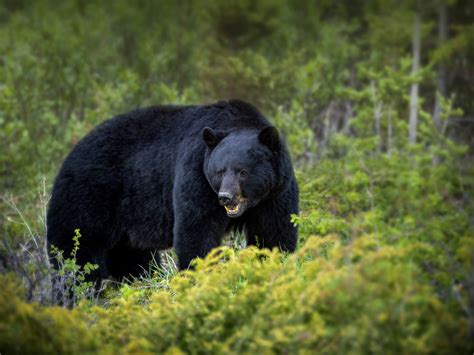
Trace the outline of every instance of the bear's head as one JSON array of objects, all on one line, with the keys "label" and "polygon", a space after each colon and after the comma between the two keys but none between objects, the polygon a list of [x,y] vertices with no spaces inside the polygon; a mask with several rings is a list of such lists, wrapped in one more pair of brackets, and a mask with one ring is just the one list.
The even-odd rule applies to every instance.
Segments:
[{"label": "bear's head", "polygon": [[278,186],[277,156],[282,146],[277,129],[272,126],[268,126],[259,131],[251,130],[241,130],[228,132],[215,130],[208,127],[203,129],[202,136],[208,148],[205,161],[204,170],[206,177],[212,188],[216,193],[216,197],[221,205],[225,208],[228,216],[234,218],[240,217],[248,209],[255,206],[269,195]]}]

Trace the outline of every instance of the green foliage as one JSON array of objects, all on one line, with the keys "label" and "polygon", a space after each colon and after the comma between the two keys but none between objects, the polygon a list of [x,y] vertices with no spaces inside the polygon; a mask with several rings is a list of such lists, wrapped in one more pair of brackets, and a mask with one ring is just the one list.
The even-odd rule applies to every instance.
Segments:
[{"label": "green foliage", "polygon": [[[98,269],[98,265],[88,262],[83,265],[79,265],[76,258],[80,245],[79,239],[81,234],[79,229],[75,229],[75,234],[73,238],[73,247],[69,257],[65,258],[62,251],[57,248],[53,245],[51,247],[51,256],[55,259],[54,262],[57,266],[57,270],[54,272],[58,274],[53,281],[55,287],[61,287],[60,293],[65,294],[70,293],[71,300],[66,300],[66,302],[74,305],[81,300],[94,295],[94,284],[92,281],[88,281],[87,278],[93,271]],[[61,285],[57,285],[59,282]]]},{"label": "green foliage", "polygon": [[314,132],[307,125],[305,121],[305,113],[303,108],[299,102],[294,100],[288,110],[280,106],[274,117],[275,124],[283,134],[287,141],[287,143],[291,148],[291,153],[295,162],[306,163],[312,163],[316,149],[316,144]]},{"label": "green foliage", "polygon": [[336,234],[346,241],[350,241],[355,237],[362,234],[374,235],[383,243],[411,248],[409,253],[422,270],[426,270],[428,278],[433,281],[443,294],[449,293],[455,279],[469,283],[469,259],[463,261],[456,257],[462,249],[468,248],[472,243],[466,237],[474,232],[469,218],[472,213],[472,206],[465,209],[457,207],[463,204],[463,195],[472,189],[472,179],[464,180],[460,172],[456,156],[465,152],[462,148],[453,147],[450,154],[445,154],[443,163],[433,164],[433,160],[439,159],[439,151],[434,150],[426,152],[416,151],[413,157],[408,157],[396,150],[391,156],[385,155],[371,156],[356,148],[357,142],[348,147],[349,153],[343,159],[322,161],[311,171],[302,176],[300,185],[301,193],[302,214],[294,219],[299,226],[303,236]]},{"label": "green foliage", "polygon": [[[86,351],[101,342],[102,347],[128,352],[145,351],[156,353],[171,351],[189,353],[279,353],[283,352],[378,353],[447,353],[467,351],[469,347],[465,340],[466,323],[453,315],[447,306],[440,301],[429,284],[419,281],[422,273],[404,249],[381,244],[375,236],[359,237],[345,246],[335,236],[311,237],[295,255],[286,256],[273,252],[251,248],[237,253],[227,248],[217,249],[205,259],[196,263],[196,271],[189,271],[175,276],[169,283],[167,288],[158,288],[151,291],[138,287],[134,289],[124,285],[120,296],[112,299],[108,308],[81,306],[74,311],[51,309],[39,309],[35,312],[28,312],[33,322],[43,326],[47,315],[57,312],[57,317],[50,318],[48,324],[53,329],[64,327],[60,333],[50,333],[52,338],[42,338],[41,333],[28,331],[31,324],[17,321],[20,314],[34,307],[21,302],[15,294],[0,303],[0,313],[4,314],[8,308],[10,316],[1,318],[0,329],[10,329],[7,333],[2,332],[0,338],[4,348],[10,349],[17,339],[10,335],[16,331],[29,334],[33,343],[41,349],[56,343],[66,346],[67,338],[63,334],[74,334],[88,325],[88,336],[73,342],[77,350]],[[71,323],[64,325],[66,318]]]},{"label": "green foliage", "polygon": [[89,331],[88,326],[81,315],[75,311],[71,312],[59,307],[44,308],[36,304],[29,304],[22,301],[23,291],[11,274],[1,275],[0,280],[2,287],[0,294],[0,348],[3,353],[43,353],[69,353],[92,352],[107,351],[107,346],[101,343],[95,335]]}]

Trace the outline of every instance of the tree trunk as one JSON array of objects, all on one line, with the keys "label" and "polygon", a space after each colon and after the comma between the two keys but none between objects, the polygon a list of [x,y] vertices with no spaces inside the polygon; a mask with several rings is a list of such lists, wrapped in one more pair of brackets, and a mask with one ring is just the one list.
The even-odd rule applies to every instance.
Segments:
[{"label": "tree trunk", "polygon": [[349,135],[350,131],[350,121],[353,116],[352,102],[350,100],[346,100],[345,103],[345,112],[343,120],[343,126],[342,131],[344,135]]},{"label": "tree trunk", "polygon": [[375,82],[372,79],[370,84],[372,99],[374,107],[374,115],[375,133],[379,140],[377,151],[380,152],[382,147],[381,121],[382,113],[382,107],[383,103],[381,101],[377,101]]},{"label": "tree trunk", "polygon": [[319,156],[323,156],[322,155],[326,149],[328,143],[330,138],[331,132],[331,117],[333,106],[333,102],[331,101],[327,109],[326,110],[324,117],[322,136],[322,140],[321,140],[319,152]]},{"label": "tree trunk", "polygon": [[[418,92],[419,86],[417,82],[416,82],[411,85],[410,98],[409,128],[409,142],[412,144],[416,143],[417,130],[418,110]],[[413,55],[412,76],[418,73],[420,61],[421,43],[421,23],[420,14],[418,10],[414,15],[413,34]]]},{"label": "tree trunk", "polygon": [[[446,67],[444,63],[440,62],[437,67],[437,93],[435,96],[435,105],[434,109],[433,118],[435,126],[439,129],[441,128],[441,98],[445,98],[447,94],[446,81]],[[438,8],[439,17],[438,28],[438,45],[441,46],[446,42],[448,37],[447,22],[447,7],[444,0],[440,0]]]},{"label": "tree trunk", "polygon": [[[351,100],[346,100],[345,103],[345,108],[344,121],[342,131],[344,135],[349,135],[350,133],[350,125],[351,127],[350,120],[353,118],[354,114],[353,109],[353,105]],[[349,84],[350,88],[356,88],[356,72],[355,65],[352,63],[350,66],[350,71]]]},{"label": "tree trunk", "polygon": [[392,111],[391,107],[389,107],[387,115],[388,120],[387,131],[387,153],[389,157],[391,156],[392,148],[392,137],[393,133],[392,122]]}]

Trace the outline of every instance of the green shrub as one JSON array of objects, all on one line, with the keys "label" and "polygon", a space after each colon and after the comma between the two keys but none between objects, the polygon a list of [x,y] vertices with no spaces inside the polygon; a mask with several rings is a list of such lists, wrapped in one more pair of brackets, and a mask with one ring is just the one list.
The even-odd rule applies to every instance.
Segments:
[{"label": "green shrub", "polygon": [[88,326],[83,317],[76,311],[67,311],[63,308],[57,307],[42,307],[37,304],[30,304],[21,299],[23,292],[16,279],[7,274],[1,274],[0,279],[2,286],[0,294],[0,352],[7,354],[38,354],[63,353],[106,352],[107,348],[94,334],[89,331]]},{"label": "green shrub", "polygon": [[[456,353],[469,351],[469,344],[466,340],[467,321],[455,308],[440,301],[429,282],[423,281],[422,272],[412,260],[405,248],[384,245],[374,236],[367,235],[356,239],[345,246],[336,236],[310,237],[295,255],[286,256],[279,253],[251,248],[236,252],[225,247],[216,250],[204,260],[197,261],[196,270],[181,273],[172,278],[167,286],[149,290],[137,284],[133,287],[125,286],[122,294],[109,300],[110,305],[105,308],[83,304],[72,311],[26,305],[12,291],[0,303],[0,313],[10,315],[1,318],[0,329],[10,329],[0,333],[2,348],[11,350],[21,333],[29,333],[25,347],[35,343],[39,350],[54,346],[64,352],[70,345],[76,351],[87,351],[101,344],[100,349],[121,349],[127,352],[141,351],[159,353],[178,350],[187,353],[281,353],[308,352],[343,353]],[[89,329],[85,337],[67,343],[75,333],[84,331],[86,325]],[[39,329],[48,329],[47,338],[40,331],[28,332],[33,323]],[[20,321],[25,313],[30,318]],[[61,328],[60,332],[54,333],[55,328]]]}]

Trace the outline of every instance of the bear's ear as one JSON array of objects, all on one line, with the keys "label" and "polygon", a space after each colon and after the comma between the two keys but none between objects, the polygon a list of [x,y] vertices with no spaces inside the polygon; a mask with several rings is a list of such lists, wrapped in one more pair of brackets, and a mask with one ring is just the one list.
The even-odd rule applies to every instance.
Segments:
[{"label": "bear's ear", "polygon": [[206,127],[202,130],[202,135],[203,139],[207,146],[211,149],[215,148],[219,143],[227,134],[226,132],[213,130],[212,128]]},{"label": "bear's ear", "polygon": [[275,127],[271,126],[267,126],[259,132],[258,137],[259,142],[264,145],[265,145],[273,151],[278,151],[281,147],[281,143],[278,130]]}]

